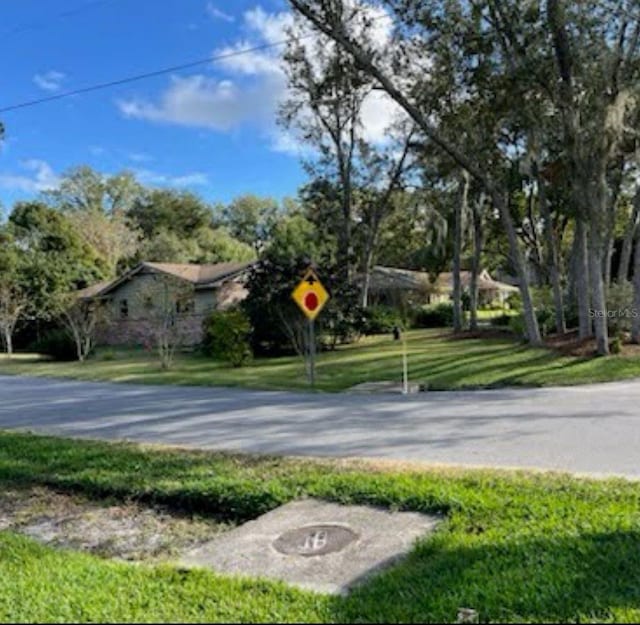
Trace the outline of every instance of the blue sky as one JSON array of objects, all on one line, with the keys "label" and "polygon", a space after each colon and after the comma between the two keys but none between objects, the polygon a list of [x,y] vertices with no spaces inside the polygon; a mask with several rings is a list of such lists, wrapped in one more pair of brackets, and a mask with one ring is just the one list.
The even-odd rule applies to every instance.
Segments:
[{"label": "blue sky", "polygon": [[[0,202],[7,210],[15,200],[34,197],[70,167],[86,163],[106,174],[129,168],[147,185],[187,187],[211,201],[225,201],[246,192],[279,197],[294,195],[305,178],[295,146],[275,123],[276,104],[286,91],[276,50],[241,56],[186,71],[10,112],[0,116],[6,127],[6,141],[0,149]],[[0,40],[0,56],[4,59],[0,108],[5,106],[246,47],[281,40],[288,18],[284,0],[26,0],[15,2],[4,1]]]}]

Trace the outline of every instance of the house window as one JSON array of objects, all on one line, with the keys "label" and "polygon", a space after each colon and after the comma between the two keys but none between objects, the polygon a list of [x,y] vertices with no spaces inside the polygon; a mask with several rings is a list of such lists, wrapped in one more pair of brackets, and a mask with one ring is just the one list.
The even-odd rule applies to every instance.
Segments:
[{"label": "house window", "polygon": [[129,314],[128,300],[124,299],[120,300],[120,318],[124,319],[128,318]]},{"label": "house window", "polygon": [[190,314],[195,312],[195,301],[192,297],[188,299],[178,300],[176,303],[176,312],[179,314]]}]

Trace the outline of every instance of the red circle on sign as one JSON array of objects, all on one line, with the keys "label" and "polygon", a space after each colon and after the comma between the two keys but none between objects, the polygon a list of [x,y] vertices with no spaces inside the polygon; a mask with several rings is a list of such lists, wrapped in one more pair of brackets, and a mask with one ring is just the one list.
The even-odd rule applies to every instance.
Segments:
[{"label": "red circle on sign", "polygon": [[314,292],[310,292],[305,295],[304,300],[304,304],[307,309],[312,312],[316,310],[319,304],[319,300],[317,296]]}]

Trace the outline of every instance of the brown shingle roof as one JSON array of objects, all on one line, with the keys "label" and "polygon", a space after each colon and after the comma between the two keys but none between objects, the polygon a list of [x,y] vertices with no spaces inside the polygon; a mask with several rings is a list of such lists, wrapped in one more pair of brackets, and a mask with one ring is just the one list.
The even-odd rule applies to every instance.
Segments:
[{"label": "brown shingle roof", "polygon": [[184,279],[196,285],[201,285],[215,282],[229,275],[234,274],[247,268],[254,263],[250,262],[234,262],[211,264],[178,264],[166,263],[144,262],[144,266]]},{"label": "brown shingle roof", "polygon": [[126,274],[111,281],[101,282],[77,292],[79,298],[91,298],[105,295],[124,281],[134,276],[145,269],[149,269],[177,277],[193,284],[197,287],[203,288],[240,273],[252,266],[255,262],[233,262],[213,264],[181,264],[144,262]]},{"label": "brown shingle roof", "polygon": [[112,281],[102,281],[98,283],[77,291],[76,295],[78,299],[90,299],[94,297],[110,285]]},{"label": "brown shingle roof", "polygon": [[[449,272],[444,272],[438,275],[435,281],[432,281],[430,275],[425,272],[389,267],[377,266],[373,268],[371,279],[371,285],[373,289],[395,289],[414,290],[433,289],[437,291],[450,291],[453,286],[453,274]],[[518,288],[511,285],[493,280],[485,269],[478,277],[478,285],[480,290],[491,290],[516,292]],[[463,288],[468,288],[471,280],[471,271],[461,271],[461,281]]]}]

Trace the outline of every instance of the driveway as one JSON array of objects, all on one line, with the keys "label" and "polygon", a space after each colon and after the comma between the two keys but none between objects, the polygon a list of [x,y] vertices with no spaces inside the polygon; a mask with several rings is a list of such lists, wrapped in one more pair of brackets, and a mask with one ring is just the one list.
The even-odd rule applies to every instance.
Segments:
[{"label": "driveway", "polygon": [[145,386],[0,376],[0,428],[30,430],[67,436],[181,445],[207,449],[312,456],[368,457],[425,462],[500,467],[532,467],[598,474],[615,474],[640,478],[640,381],[574,387],[425,393],[413,396],[291,393],[215,388]]}]

